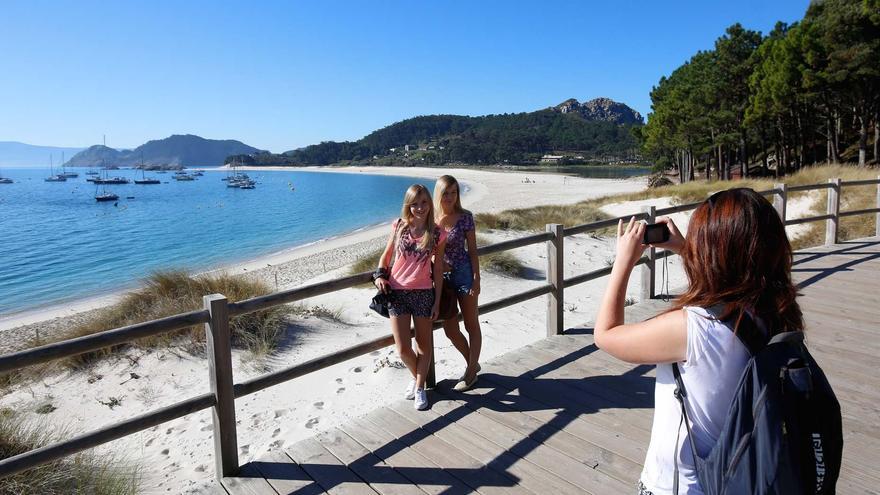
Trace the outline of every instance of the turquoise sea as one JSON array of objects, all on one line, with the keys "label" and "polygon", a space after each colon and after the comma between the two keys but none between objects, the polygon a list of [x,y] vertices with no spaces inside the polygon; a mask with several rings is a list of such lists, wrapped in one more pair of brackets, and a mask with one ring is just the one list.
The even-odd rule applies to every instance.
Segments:
[{"label": "turquoise sea", "polygon": [[[247,173],[258,182],[253,191],[225,187],[226,172],[206,170],[195,182],[177,182],[171,174],[147,173],[163,182],[157,185],[101,185],[121,198],[115,202],[99,203],[94,199],[98,187],[87,181],[86,169],[70,169],[80,176],[63,182],[45,182],[49,169],[2,169],[0,175],[13,179],[14,184],[0,184],[0,315],[110,292],[137,285],[139,280],[155,270],[175,268],[199,271],[276,252],[386,221],[397,217],[405,189],[414,182],[425,182],[414,178],[337,173],[252,171]],[[110,170],[108,174],[140,179],[140,170]]]},{"label": "turquoise sea", "polygon": [[[225,187],[226,171],[206,170],[203,176],[192,182],[177,182],[172,174],[146,173],[163,181],[157,185],[101,185],[121,198],[115,202],[97,203],[95,197],[98,187],[86,181],[85,169],[67,169],[80,175],[65,182],[44,182],[50,174],[47,168],[1,169],[0,175],[13,179],[14,184],[0,184],[0,315],[113,292],[138,285],[140,279],[156,270],[179,268],[194,272],[247,260],[390,221],[398,215],[405,189],[418,181],[433,189],[433,182],[408,177],[293,171],[247,171],[258,183],[253,191]],[[140,170],[111,170],[108,175],[141,178]]]}]

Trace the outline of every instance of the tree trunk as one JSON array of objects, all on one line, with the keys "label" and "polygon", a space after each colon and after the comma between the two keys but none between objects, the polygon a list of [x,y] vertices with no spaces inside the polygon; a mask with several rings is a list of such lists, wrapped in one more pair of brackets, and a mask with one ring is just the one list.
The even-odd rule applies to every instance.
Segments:
[{"label": "tree trunk", "polygon": [[865,111],[860,111],[858,118],[860,124],[859,131],[859,160],[858,165],[861,167],[865,167],[867,163],[867,146],[868,124],[868,119]]},{"label": "tree trunk", "polygon": [[741,132],[740,147],[742,170],[741,176],[744,178],[749,178],[749,170],[748,148],[746,136],[744,130]]},{"label": "tree trunk", "polygon": [[826,117],[826,127],[827,131],[826,138],[826,160],[827,164],[831,164],[834,160],[833,158],[834,154],[833,149],[833,141],[832,137],[833,133],[833,129],[832,120],[830,116]]},{"label": "tree trunk", "polygon": [[724,166],[723,161],[723,149],[722,145],[718,145],[717,148],[716,179],[721,181],[723,178],[723,170]]},{"label": "tree trunk", "polygon": [[839,137],[841,126],[841,117],[835,111],[835,122],[833,134],[833,155],[834,163],[840,163],[840,147]]},{"label": "tree trunk", "polygon": [[769,175],[768,150],[767,149],[766,136],[764,126],[761,127],[760,137],[762,157],[762,166],[763,176],[768,177]]},{"label": "tree trunk", "polygon": [[880,156],[878,156],[878,149],[880,149],[880,110],[875,110],[874,119],[874,139],[873,152],[874,160],[875,164],[880,164]]}]

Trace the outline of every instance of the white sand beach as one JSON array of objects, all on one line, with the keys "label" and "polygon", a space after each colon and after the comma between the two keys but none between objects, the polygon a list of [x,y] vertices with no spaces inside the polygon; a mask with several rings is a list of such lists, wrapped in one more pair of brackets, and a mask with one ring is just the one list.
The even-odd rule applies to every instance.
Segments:
[{"label": "white sand beach", "polygon": [[[0,406],[26,412],[27,416],[75,434],[153,410],[208,391],[207,364],[203,356],[173,349],[152,351],[134,349],[81,372],[66,372],[15,388],[0,399]],[[409,376],[391,348],[386,348],[246,397],[236,402],[240,463],[244,463],[399,398]],[[521,172],[494,172],[466,169],[400,168],[320,168],[323,173],[373,173],[435,179],[441,172],[455,175],[466,188],[462,205],[475,212],[490,212],[548,204],[568,204],[595,197],[644,189],[644,178],[621,180],[587,179],[529,172],[528,178]],[[198,493],[212,487],[214,475],[213,444],[210,411],[203,411],[161,425],[101,447],[98,452],[111,451],[141,468],[143,493]],[[312,316],[295,320],[294,331],[269,359],[257,360],[242,352],[234,352],[234,375],[237,382],[389,333],[388,322],[366,308],[374,289],[352,288],[307,300],[303,303],[340,313],[339,321]],[[383,243],[389,227],[382,225],[223,269],[230,273],[248,273],[282,289],[345,275],[348,266]],[[485,360],[544,337],[545,299],[539,298],[480,317],[484,336],[482,356]],[[535,245],[511,251],[526,267],[526,277],[514,278],[489,272],[483,274],[481,302],[492,301],[543,282],[546,265],[546,246]],[[565,277],[606,266],[614,257],[614,239],[585,234],[565,238]],[[565,327],[581,326],[593,319],[606,282],[603,278],[565,290]],[[69,308],[56,308],[0,322],[0,341],[25,338],[37,328],[63,327],[71,316]],[[437,380],[456,378],[464,371],[464,361],[440,330],[434,334]],[[671,258],[667,269],[668,286],[677,289],[686,283],[677,258]],[[640,211],[641,201],[611,205],[605,210],[616,216]],[[495,231],[481,233],[495,242],[522,236],[521,232]],[[629,296],[637,299],[640,289],[638,276],[632,278]],[[686,230],[687,214],[674,217],[681,229]],[[789,204],[789,211],[810,206],[806,202]],[[668,199],[651,200],[658,207],[668,206]],[[89,313],[80,313],[73,318],[86,318]]]}]

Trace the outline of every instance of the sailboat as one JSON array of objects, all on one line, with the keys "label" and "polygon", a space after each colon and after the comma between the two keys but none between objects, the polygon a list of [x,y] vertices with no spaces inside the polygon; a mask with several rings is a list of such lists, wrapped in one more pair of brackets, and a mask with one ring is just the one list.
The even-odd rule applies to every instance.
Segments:
[{"label": "sailboat", "polygon": [[48,177],[49,178],[43,179],[47,182],[65,182],[68,178],[61,174],[54,174],[52,159],[52,155],[50,153],[50,174],[53,174]]},{"label": "sailboat", "polygon": [[136,184],[146,185],[155,184],[159,184],[162,182],[158,179],[152,178],[146,178],[145,173],[145,168],[143,160],[143,152],[141,155],[141,164],[140,166],[142,174],[142,179],[135,179],[134,182]]},{"label": "sailboat", "polygon": [[96,186],[95,200],[98,202],[102,202],[115,201],[119,199],[119,196],[113,193],[108,193],[105,187],[100,194],[98,194],[97,185]]},{"label": "sailboat", "polygon": [[67,172],[65,166],[64,153],[62,152],[62,175],[66,178],[77,178],[79,174],[76,172]]}]

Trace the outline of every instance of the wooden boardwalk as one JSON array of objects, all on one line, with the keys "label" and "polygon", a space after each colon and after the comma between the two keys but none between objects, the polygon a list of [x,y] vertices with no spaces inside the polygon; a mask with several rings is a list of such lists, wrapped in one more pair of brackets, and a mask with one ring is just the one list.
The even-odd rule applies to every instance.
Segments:
[{"label": "wooden boardwalk", "polygon": [[[410,401],[403,400],[243,466],[240,477],[223,479],[223,489],[230,494],[305,494],[330,492],[334,494],[511,493],[534,494],[556,493],[633,494],[650,435],[653,401],[653,366],[631,366],[613,359],[593,346],[590,326],[568,329],[566,335],[548,338],[484,363],[478,386],[466,394],[454,393],[448,380],[437,385],[429,411],[415,412]],[[808,346],[829,377],[842,406],[844,426],[844,462],[837,493],[880,493],[880,388],[876,376],[880,366],[880,341],[875,339],[880,318],[880,237],[798,252],[794,274],[804,293],[800,300],[807,322]],[[650,317],[669,303],[655,300],[627,307],[627,321]]]}]

